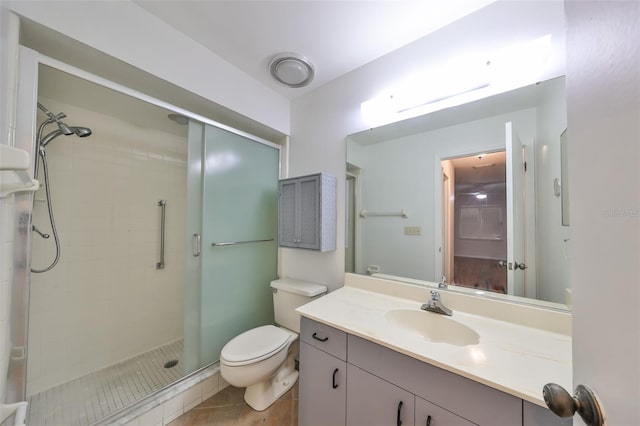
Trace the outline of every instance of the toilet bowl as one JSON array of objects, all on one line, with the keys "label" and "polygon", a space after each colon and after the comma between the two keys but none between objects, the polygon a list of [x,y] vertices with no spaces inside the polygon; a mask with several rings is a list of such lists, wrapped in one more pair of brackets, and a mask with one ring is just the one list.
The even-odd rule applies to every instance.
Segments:
[{"label": "toilet bowl", "polygon": [[326,293],[326,287],[311,283],[284,278],[272,282],[275,319],[280,326],[268,325],[253,328],[231,339],[222,349],[220,359],[220,373],[229,384],[236,387],[246,387],[244,398],[248,405],[258,411],[263,411],[275,402],[296,383],[298,376],[295,366],[295,360],[298,350],[299,315],[294,312],[296,308]]}]

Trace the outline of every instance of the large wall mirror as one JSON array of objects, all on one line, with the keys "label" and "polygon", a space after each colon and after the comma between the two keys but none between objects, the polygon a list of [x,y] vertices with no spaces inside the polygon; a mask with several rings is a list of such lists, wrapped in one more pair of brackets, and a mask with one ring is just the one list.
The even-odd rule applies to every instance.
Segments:
[{"label": "large wall mirror", "polygon": [[452,289],[488,296],[538,303],[566,310],[571,299],[568,288],[569,228],[562,214],[568,210],[567,192],[562,190],[563,164],[563,141],[566,136],[566,101],[564,76],[465,104],[353,134],[347,138],[347,210],[346,271],[418,283],[446,281]]}]

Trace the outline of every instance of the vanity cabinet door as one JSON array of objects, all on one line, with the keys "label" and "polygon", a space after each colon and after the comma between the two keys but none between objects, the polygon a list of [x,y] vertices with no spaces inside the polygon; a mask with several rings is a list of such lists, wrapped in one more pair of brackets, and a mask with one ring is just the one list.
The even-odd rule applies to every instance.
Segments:
[{"label": "vanity cabinet door", "polygon": [[475,424],[444,409],[421,398],[416,397],[415,408],[415,426],[474,426]]},{"label": "vanity cabinet door", "polygon": [[548,409],[534,404],[527,401],[523,401],[523,426],[569,426],[573,425],[573,418],[561,418],[557,416]]},{"label": "vanity cabinet door", "polygon": [[347,365],[348,372],[347,393],[347,426],[410,426],[414,424],[414,395],[353,365]]},{"label": "vanity cabinet door", "polygon": [[299,426],[345,426],[347,381],[347,373],[346,362],[324,352],[304,342],[300,342],[299,408]]}]

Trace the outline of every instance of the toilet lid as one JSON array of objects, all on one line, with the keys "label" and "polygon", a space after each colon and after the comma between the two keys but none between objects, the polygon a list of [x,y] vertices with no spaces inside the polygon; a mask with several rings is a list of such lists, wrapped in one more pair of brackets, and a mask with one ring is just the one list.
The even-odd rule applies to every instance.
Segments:
[{"label": "toilet lid", "polygon": [[287,344],[290,334],[283,330],[272,325],[268,325],[255,328],[247,331],[237,336],[228,342],[221,351],[221,357],[224,361],[235,364],[240,363],[245,363],[262,358],[266,358],[273,353],[278,351]]}]

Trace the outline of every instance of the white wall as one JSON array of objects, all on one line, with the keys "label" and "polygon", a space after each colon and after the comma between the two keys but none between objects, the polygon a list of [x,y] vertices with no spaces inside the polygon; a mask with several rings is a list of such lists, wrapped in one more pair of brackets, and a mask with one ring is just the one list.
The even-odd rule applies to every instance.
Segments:
[{"label": "white wall", "polygon": [[285,134],[289,133],[289,101],[260,83],[207,49],[130,1],[54,1],[7,1],[8,6],[18,14],[54,30],[176,85],[273,128]]},{"label": "white wall", "polygon": [[[565,303],[565,291],[569,282],[569,245],[569,226],[562,226],[562,199],[554,195],[553,183],[555,178],[561,178],[560,136],[567,127],[566,118],[566,100],[565,81],[557,79],[546,86],[538,108],[538,118],[536,150],[536,233],[538,250],[537,255],[537,298],[558,303]],[[574,141],[570,135],[569,140]]]},{"label": "white wall", "polygon": [[[360,175],[362,191],[361,196],[362,208],[372,212],[380,211],[386,212],[406,209],[409,213],[409,219],[393,218],[369,218],[361,220],[362,266],[365,270],[369,264],[379,265],[381,273],[432,281],[436,278],[434,237],[442,233],[442,229],[435,229],[434,210],[442,207],[436,204],[434,189],[441,184],[434,181],[441,159],[455,157],[505,148],[505,123],[511,121],[521,137],[523,143],[532,144],[535,139],[535,109],[527,109],[400,138],[362,147],[360,154],[362,168]],[[421,226],[422,236],[404,236],[403,231],[404,226]],[[456,255],[460,250],[456,247]]]},{"label": "white wall", "polygon": [[[53,112],[65,111],[68,124],[90,127],[94,134],[82,139],[72,136],[60,136],[46,146],[55,218],[61,241],[62,256],[58,265],[48,273],[32,274],[30,292],[29,353],[27,391],[30,395],[181,338],[183,333],[183,298],[186,218],[186,125],[181,136],[152,128],[137,126],[133,115],[129,121],[41,97],[40,102]],[[46,240],[32,234],[32,268],[41,268],[49,264],[55,254],[53,236]],[[156,270],[159,248],[160,210],[157,204],[160,199],[167,199],[165,269]],[[42,188],[37,194],[32,223],[42,231],[51,234]],[[40,113],[38,123],[45,117]],[[40,168],[40,181],[44,177]]]},{"label": "white wall", "polygon": [[[640,7],[637,1],[567,1],[567,118],[569,133],[569,153],[571,236],[570,282],[573,293],[573,353],[574,385],[584,384],[592,387],[598,394],[606,411],[609,425],[640,425],[638,398],[640,394],[640,282],[640,124]],[[578,418],[573,424],[583,424]]]},{"label": "white wall", "polygon": [[[369,128],[360,115],[360,104],[378,95],[383,90],[418,68],[444,62],[452,55],[473,50],[477,43],[487,42],[499,46],[518,40],[531,40],[549,33],[563,17],[562,4],[558,2],[499,2],[366,65],[292,102],[291,127],[290,176],[307,174],[320,171],[336,175],[338,179],[338,212],[344,212],[344,181],[346,150],[345,136]],[[322,254],[300,250],[283,250],[281,258],[283,275],[327,284],[332,289],[340,287],[343,281],[344,261],[344,236],[339,231],[336,251]],[[338,229],[344,229],[344,216],[338,214]]]}]

